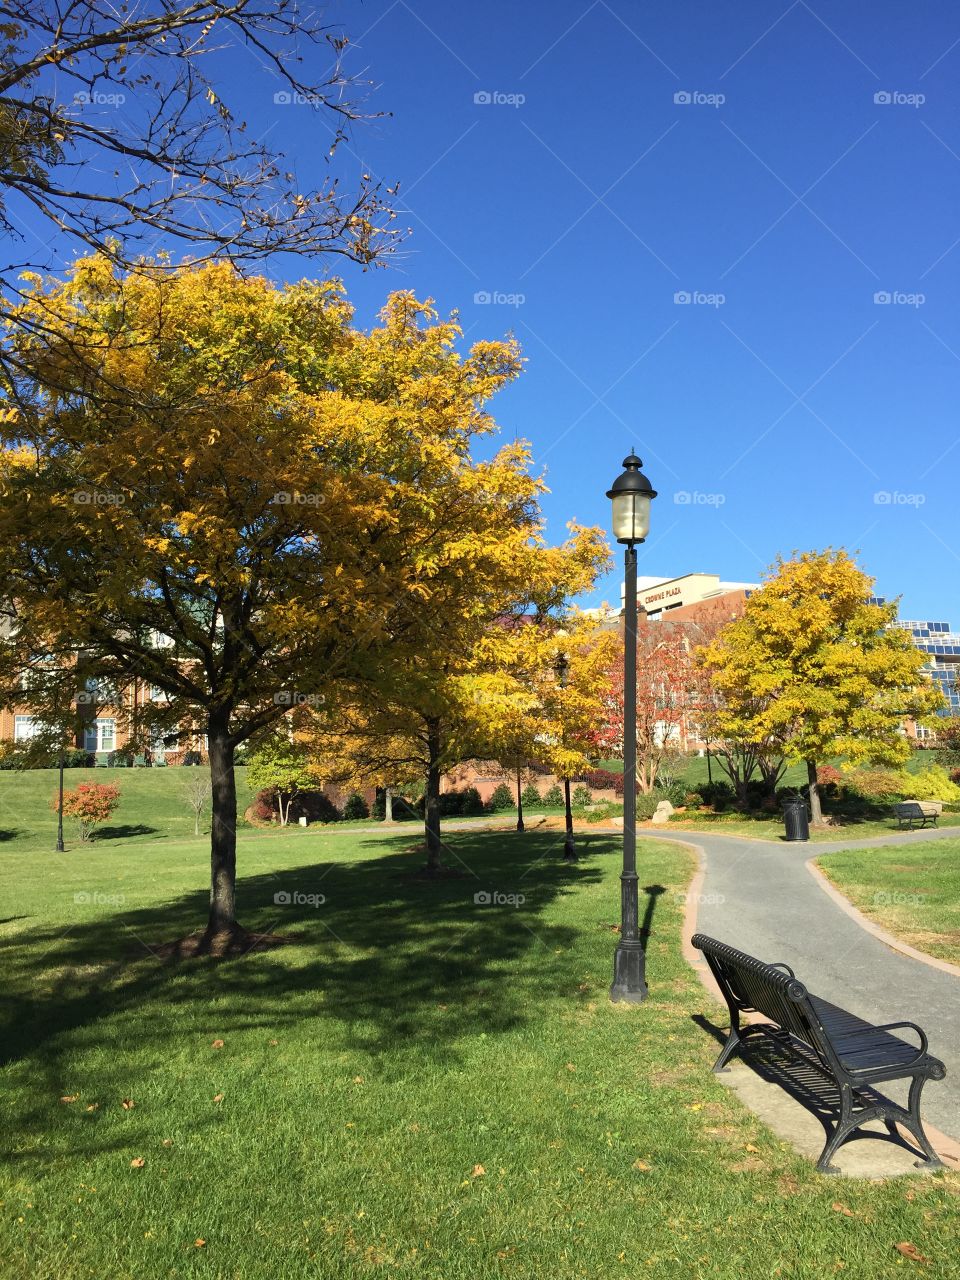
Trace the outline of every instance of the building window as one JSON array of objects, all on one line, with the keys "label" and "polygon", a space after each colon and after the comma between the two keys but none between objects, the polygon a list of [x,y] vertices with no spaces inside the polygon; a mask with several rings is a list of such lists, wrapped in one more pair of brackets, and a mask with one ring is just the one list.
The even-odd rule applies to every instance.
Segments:
[{"label": "building window", "polygon": [[37,735],[40,729],[39,723],[34,717],[27,715],[16,715],[14,726],[14,741],[29,741]]},{"label": "building window", "polygon": [[86,727],[84,737],[84,748],[89,752],[109,752],[115,750],[115,735],[116,723],[114,718],[106,717],[99,717]]}]

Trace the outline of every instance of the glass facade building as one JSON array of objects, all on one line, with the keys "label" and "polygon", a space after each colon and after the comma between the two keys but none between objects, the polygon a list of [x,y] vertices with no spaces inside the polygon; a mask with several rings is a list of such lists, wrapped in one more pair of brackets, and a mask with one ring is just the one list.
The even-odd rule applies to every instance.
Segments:
[{"label": "glass facade building", "polygon": [[953,631],[949,623],[942,621],[922,621],[900,620],[895,625],[909,633],[917,647],[927,655],[926,670],[941,689],[950,704],[941,714],[945,716],[960,716],[960,632]]}]

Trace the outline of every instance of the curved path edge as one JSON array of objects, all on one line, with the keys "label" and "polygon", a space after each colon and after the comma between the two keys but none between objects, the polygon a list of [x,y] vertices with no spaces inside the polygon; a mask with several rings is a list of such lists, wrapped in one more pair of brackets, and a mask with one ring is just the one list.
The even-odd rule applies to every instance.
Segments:
[{"label": "curved path edge", "polygon": [[960,977],[960,966],[918,950],[877,924],[861,911],[833,884],[825,873],[816,864],[818,855],[806,861],[805,866],[821,889],[852,919],[863,929],[892,949],[941,971]]},{"label": "curved path edge", "polygon": [[[698,950],[692,944],[692,938],[697,931],[698,908],[707,871],[706,851],[702,846],[691,841],[662,836],[665,842],[675,844],[690,850],[697,858],[697,867],[688,887],[682,923],[681,947],[684,958],[697,975],[703,986],[716,1000],[725,1005],[725,1001],[709,967]],[[896,949],[903,951],[906,945],[874,926],[828,882],[822,872],[812,868],[813,857],[805,864],[817,881],[851,917],[884,942],[896,942]],[[939,1130],[925,1120],[924,1128],[934,1148],[949,1169],[960,1168],[960,1142]],[[957,967],[944,962],[937,962],[933,966],[960,975]],[[910,948],[907,952],[911,957],[930,962],[934,959]],[[765,1021],[762,1015],[748,1014],[743,1019],[747,1023]]]}]

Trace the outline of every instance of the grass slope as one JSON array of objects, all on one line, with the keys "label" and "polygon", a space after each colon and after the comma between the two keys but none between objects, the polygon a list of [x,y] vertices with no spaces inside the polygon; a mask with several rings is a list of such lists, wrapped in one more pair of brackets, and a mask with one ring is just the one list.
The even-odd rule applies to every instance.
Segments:
[{"label": "grass slope", "polygon": [[960,839],[926,841],[915,845],[840,851],[820,858],[817,863],[841,892],[870,918],[911,945],[934,956],[960,964]]},{"label": "grass slope", "polygon": [[[876,1184],[826,1180],[767,1132],[709,1072],[718,1047],[709,1027],[724,1020],[680,956],[679,927],[690,856],[676,845],[641,843],[639,869],[650,918],[649,999],[639,1008],[612,1007],[607,998],[618,905],[619,843],[606,835],[582,837],[580,864],[563,866],[558,834],[453,834],[447,856],[465,878],[429,884],[409,874],[421,862],[406,833],[298,832],[248,835],[240,844],[240,913],[245,925],[299,936],[296,945],[234,961],[160,964],[148,948],[203,923],[205,842],[104,843],[61,857],[6,847],[0,854],[0,973],[8,1011],[0,1081],[5,1097],[0,1251],[4,1280],[274,1279],[397,1276],[463,1280],[509,1277],[810,1277],[837,1273],[881,1279],[905,1274],[897,1243],[908,1241],[934,1262],[929,1275],[959,1277],[960,1175]],[[475,903],[479,891],[525,897],[523,902]]]}]

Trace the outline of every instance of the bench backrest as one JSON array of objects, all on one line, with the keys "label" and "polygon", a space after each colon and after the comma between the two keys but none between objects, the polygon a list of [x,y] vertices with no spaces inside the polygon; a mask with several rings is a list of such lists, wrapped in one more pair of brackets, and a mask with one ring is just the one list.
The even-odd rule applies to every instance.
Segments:
[{"label": "bench backrest", "polygon": [[691,943],[703,952],[718,983],[731,1009],[756,1010],[807,1044],[833,1070],[840,1065],[828,1037],[810,1001],[806,987],[791,974],[705,935],[695,934]]},{"label": "bench backrest", "polygon": [[905,816],[921,817],[925,816],[922,806],[917,802],[904,802],[898,803],[895,807],[895,812],[897,816]]}]

